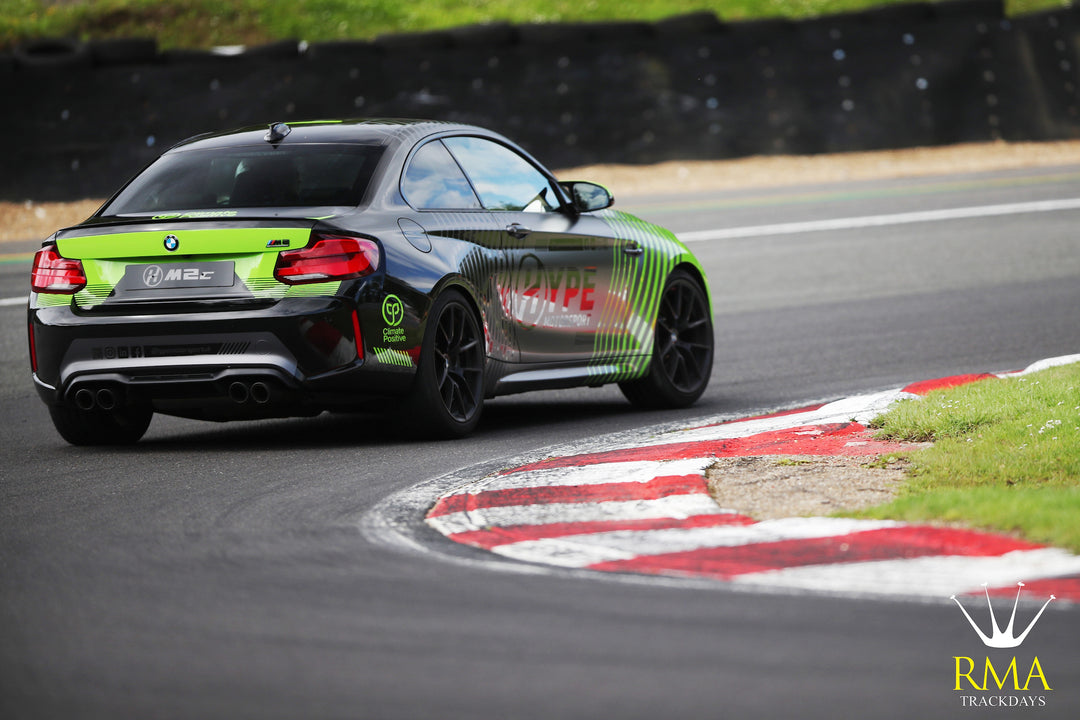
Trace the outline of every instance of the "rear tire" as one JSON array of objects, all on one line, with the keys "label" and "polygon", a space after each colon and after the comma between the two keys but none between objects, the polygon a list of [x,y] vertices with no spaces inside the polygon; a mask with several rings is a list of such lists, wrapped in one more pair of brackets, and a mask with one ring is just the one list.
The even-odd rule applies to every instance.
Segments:
[{"label": "rear tire", "polygon": [[700,397],[708,384],[711,373],[714,350],[713,326],[705,291],[695,278],[683,270],[676,270],[669,276],[661,297],[656,320],[653,349],[648,372],[642,378],[620,383],[620,388],[627,399],[636,406],[649,409],[687,408]]},{"label": "rear tire", "polygon": [[50,415],[57,432],[69,443],[79,446],[104,445],[124,445],[136,443],[145,433],[151,421],[153,413],[149,408],[120,408],[108,411],[96,409],[86,411],[67,406],[49,406]]},{"label": "rear tire", "polygon": [[483,334],[472,308],[458,291],[450,290],[437,297],[429,315],[415,380],[407,404],[405,421],[408,427],[422,431],[425,435],[441,438],[462,437],[472,432],[479,421],[483,404],[485,352]]}]

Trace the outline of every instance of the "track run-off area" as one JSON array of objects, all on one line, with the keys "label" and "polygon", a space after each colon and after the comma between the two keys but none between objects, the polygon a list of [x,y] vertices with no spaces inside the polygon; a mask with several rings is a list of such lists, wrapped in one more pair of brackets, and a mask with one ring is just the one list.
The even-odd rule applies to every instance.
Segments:
[{"label": "track run-off area", "polygon": [[[434,500],[421,500],[427,524],[452,541],[488,550],[508,558],[557,567],[717,580],[766,591],[790,590],[929,600],[967,594],[1015,592],[1016,582],[1024,582],[1030,592],[1046,589],[1062,601],[1080,602],[1080,558],[1064,551],[986,532],[897,522],[826,517],[786,517],[757,521],[736,509],[720,507],[708,494],[706,470],[717,458],[745,457],[798,458],[817,456],[877,457],[912,449],[902,444],[875,440],[867,425],[893,402],[990,376],[972,375],[911,384],[906,387],[763,417],[643,434],[635,442],[598,440],[572,446],[565,453],[553,448],[546,458],[514,464],[496,473],[463,482]],[[1025,371],[999,375],[1014,378],[1041,369],[1080,361],[1080,354],[1037,362]]]}]

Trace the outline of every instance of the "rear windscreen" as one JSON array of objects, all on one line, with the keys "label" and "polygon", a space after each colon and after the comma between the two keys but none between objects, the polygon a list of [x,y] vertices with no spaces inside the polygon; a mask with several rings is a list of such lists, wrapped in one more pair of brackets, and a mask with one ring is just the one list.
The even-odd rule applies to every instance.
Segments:
[{"label": "rear windscreen", "polygon": [[100,212],[102,216],[227,208],[326,206],[357,206],[362,200],[384,147],[380,145],[351,145],[297,144],[274,147],[241,147],[183,151],[162,156],[139,175]]}]

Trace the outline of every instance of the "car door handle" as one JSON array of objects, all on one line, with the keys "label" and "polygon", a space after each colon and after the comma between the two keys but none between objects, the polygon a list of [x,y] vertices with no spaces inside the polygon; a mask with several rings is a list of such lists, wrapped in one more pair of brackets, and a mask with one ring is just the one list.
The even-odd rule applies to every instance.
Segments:
[{"label": "car door handle", "polygon": [[527,236],[531,233],[531,229],[528,228],[517,223],[512,223],[506,227],[506,232],[517,239],[521,239]]},{"label": "car door handle", "polygon": [[645,249],[636,243],[632,243],[623,247],[623,252],[628,255],[634,256],[638,256],[643,254]]}]

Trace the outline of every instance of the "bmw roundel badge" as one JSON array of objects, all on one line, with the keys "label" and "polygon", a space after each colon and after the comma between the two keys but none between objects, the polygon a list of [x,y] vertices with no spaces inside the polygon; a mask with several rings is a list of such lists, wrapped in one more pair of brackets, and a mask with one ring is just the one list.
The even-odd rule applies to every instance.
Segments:
[{"label": "bmw roundel badge", "polygon": [[179,241],[175,235],[169,233],[164,239],[164,246],[166,250],[172,252],[177,250],[179,246]]}]

